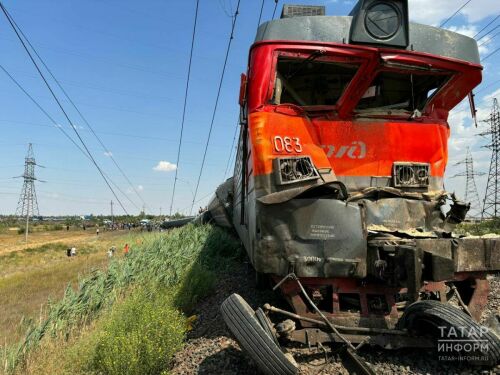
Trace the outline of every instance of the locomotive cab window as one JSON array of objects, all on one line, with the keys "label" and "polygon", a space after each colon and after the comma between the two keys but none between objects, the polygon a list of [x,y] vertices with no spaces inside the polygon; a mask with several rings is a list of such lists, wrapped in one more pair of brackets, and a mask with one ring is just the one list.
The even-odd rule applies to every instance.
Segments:
[{"label": "locomotive cab window", "polygon": [[356,110],[363,111],[368,111],[401,110],[410,112],[414,112],[415,110],[422,111],[429,100],[450,78],[451,74],[428,74],[405,72],[406,73],[398,72],[382,71],[376,77],[357,105]]},{"label": "locomotive cab window", "polygon": [[311,58],[312,57],[302,59],[285,57],[278,58],[276,73],[276,81],[273,94],[273,104],[293,104],[306,107],[309,106],[331,106],[335,105],[358,70],[358,65],[345,63],[328,61]]}]

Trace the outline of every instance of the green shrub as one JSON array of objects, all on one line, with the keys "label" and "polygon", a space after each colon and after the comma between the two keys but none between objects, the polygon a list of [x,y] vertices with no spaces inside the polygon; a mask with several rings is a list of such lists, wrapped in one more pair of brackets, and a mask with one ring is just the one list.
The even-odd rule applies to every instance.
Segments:
[{"label": "green shrub", "polygon": [[483,235],[493,233],[500,234],[500,218],[493,218],[495,219],[481,221],[476,223],[470,223],[464,222],[457,226],[456,232],[460,234]]},{"label": "green shrub", "polygon": [[189,273],[184,279],[180,285],[180,288],[175,297],[175,305],[184,312],[190,312],[198,300],[208,295],[212,291],[215,284],[216,276],[214,271],[198,263],[194,264]]},{"label": "green shrub", "polygon": [[182,347],[186,325],[185,318],[173,307],[168,290],[155,291],[150,288],[141,288],[136,290],[123,301],[116,304],[109,315],[96,327],[95,334],[74,347],[70,357],[78,357],[77,361],[81,363],[83,372],[112,375],[131,374],[129,375],[158,374],[167,369],[171,359],[176,351]]},{"label": "green shrub", "polygon": [[[217,272],[223,272],[231,263],[232,259],[241,256],[240,243],[231,234],[220,228],[207,225],[188,225],[162,234],[158,234],[145,237],[140,245],[132,245],[129,255],[125,258],[113,258],[106,271],[95,271],[80,282],[77,291],[68,286],[62,299],[55,302],[49,302],[46,319],[29,327],[23,340],[8,350],[5,363],[8,369],[13,370],[22,366],[31,353],[36,350],[45,337],[58,338],[70,338],[73,332],[79,332],[80,327],[92,321],[105,309],[112,306],[117,298],[131,287],[140,288],[149,285],[155,285],[161,290],[179,291],[172,298],[172,302],[165,306],[157,306],[153,300],[149,301],[142,300],[148,307],[143,315],[132,307],[142,305],[137,302],[139,297],[133,297],[129,305],[125,301],[122,313],[117,313],[104,329],[105,332],[130,332],[131,336],[117,336],[116,340],[110,341],[112,337],[98,339],[99,352],[108,353],[103,358],[92,355],[93,368],[102,369],[106,368],[115,369],[111,353],[115,353],[110,343],[121,349],[128,341],[141,348],[140,357],[134,357],[129,351],[130,361],[134,358],[134,362],[127,362],[128,366],[143,366],[144,361],[151,361],[150,366],[157,366],[149,347],[156,347],[154,336],[159,335],[161,340],[167,340],[159,330],[166,329],[175,330],[175,327],[158,327],[148,324],[148,320],[155,321],[162,316],[153,314],[155,309],[172,318],[172,322],[176,322],[174,307],[189,311],[197,300],[206,295],[212,290]],[[167,362],[171,351],[177,350],[177,336],[173,335],[173,342],[162,342],[166,345],[160,351]],[[127,314],[140,318],[144,328],[143,332],[127,318]],[[146,342],[147,347],[140,346],[140,334]],[[157,365],[161,367],[166,363],[162,359]],[[160,304],[165,298],[158,298]],[[121,326],[120,319],[126,319]],[[125,309],[130,309],[129,313],[125,314]],[[104,370],[96,372],[107,374]]]}]

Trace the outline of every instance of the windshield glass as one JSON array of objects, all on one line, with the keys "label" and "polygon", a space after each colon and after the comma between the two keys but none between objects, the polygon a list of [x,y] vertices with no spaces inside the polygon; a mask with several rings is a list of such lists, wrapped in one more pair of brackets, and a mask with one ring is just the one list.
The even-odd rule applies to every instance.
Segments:
[{"label": "windshield glass", "polygon": [[385,110],[398,109],[412,112],[416,110],[422,111],[426,104],[433,94],[447,82],[451,75],[449,74],[414,73],[408,72],[403,73],[383,71],[378,74],[359,102],[356,108],[358,110]]},{"label": "windshield glass", "polygon": [[276,78],[276,83],[274,88],[273,99],[273,104],[293,104],[301,106],[314,106],[335,105],[358,70],[359,65],[329,61],[323,58],[320,60],[317,55],[306,59],[283,57],[278,58]]}]

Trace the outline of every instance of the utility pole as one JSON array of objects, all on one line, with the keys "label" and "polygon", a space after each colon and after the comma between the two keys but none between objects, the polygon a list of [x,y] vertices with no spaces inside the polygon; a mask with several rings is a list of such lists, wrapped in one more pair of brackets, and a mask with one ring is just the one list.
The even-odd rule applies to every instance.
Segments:
[{"label": "utility pole", "polygon": [[466,169],[463,171],[451,177],[466,177],[466,183],[465,194],[464,198],[465,202],[470,202],[471,206],[467,216],[472,219],[479,219],[481,216],[481,205],[477,188],[474,177],[484,175],[484,173],[480,172],[474,172],[472,155],[468,146],[465,159],[455,164],[458,165],[465,164]]},{"label": "utility pole", "polygon": [[111,205],[110,209],[111,207],[111,223],[113,229],[114,226],[114,222],[113,207],[113,200],[111,200],[110,207]]},{"label": "utility pole", "polygon": [[493,102],[493,107],[489,119],[485,121],[490,124],[490,130],[482,133],[479,135],[486,136],[491,136],[491,143],[485,146],[485,147],[490,149],[492,152],[487,185],[485,196],[483,203],[482,216],[483,219],[500,217],[500,191],[499,187],[500,167],[499,153],[500,149],[500,113],[497,99],[495,98]]},{"label": "utility pole", "polygon": [[25,220],[25,241],[28,242],[29,224],[30,216],[34,215],[39,216],[39,212],[34,182],[38,179],[35,176],[35,166],[37,166],[34,156],[32,145],[33,144],[29,143],[28,150],[25,160],[24,174],[16,177],[23,178],[23,185],[16,211],[17,218]]}]

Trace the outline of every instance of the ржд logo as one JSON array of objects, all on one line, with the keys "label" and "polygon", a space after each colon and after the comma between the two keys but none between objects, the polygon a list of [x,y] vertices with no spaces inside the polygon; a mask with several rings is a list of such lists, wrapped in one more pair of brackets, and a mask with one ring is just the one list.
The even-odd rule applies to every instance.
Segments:
[{"label": "\u0440\u0436\u0434 logo", "polygon": [[326,149],[326,156],[329,158],[333,157],[336,158],[341,158],[345,156],[352,159],[362,159],[366,157],[366,144],[361,141],[354,141],[349,145],[342,145],[338,148],[334,145],[321,145],[322,149]]}]

